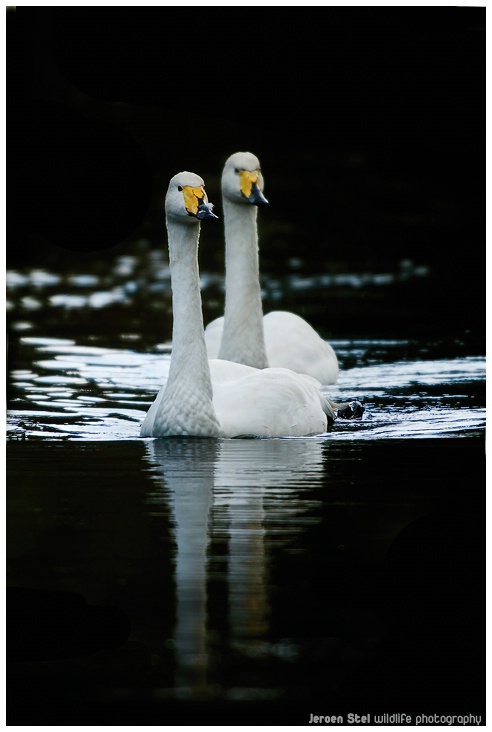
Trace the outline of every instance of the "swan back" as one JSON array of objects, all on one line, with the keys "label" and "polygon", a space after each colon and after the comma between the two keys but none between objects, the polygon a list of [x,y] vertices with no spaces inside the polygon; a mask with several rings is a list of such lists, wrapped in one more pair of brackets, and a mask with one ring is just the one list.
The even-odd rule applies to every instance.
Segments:
[{"label": "swan back", "polygon": [[283,311],[272,311],[263,317],[265,341],[270,366],[275,367],[281,366],[297,372],[311,375],[322,384],[334,384],[337,380],[339,373],[338,359],[332,346],[320,337],[318,333],[302,318],[294,313]]},{"label": "swan back", "polygon": [[296,437],[307,436],[326,432],[328,415],[333,422],[333,414],[328,402],[321,392],[319,383],[309,377],[281,368],[256,369],[239,364],[230,363],[231,366],[251,370],[247,372],[242,372],[237,380],[232,377],[224,377],[220,383],[214,383],[214,406],[221,426],[222,434],[226,437],[276,437],[287,436]]}]

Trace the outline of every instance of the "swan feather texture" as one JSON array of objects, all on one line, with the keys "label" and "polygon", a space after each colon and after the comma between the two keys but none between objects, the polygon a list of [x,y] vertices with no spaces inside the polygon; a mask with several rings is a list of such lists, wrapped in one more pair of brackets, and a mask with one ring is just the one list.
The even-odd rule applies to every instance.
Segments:
[{"label": "swan feather texture", "polygon": [[[238,152],[230,156],[224,166],[221,183],[226,249],[226,291],[224,316],[216,319],[206,327],[205,336],[209,358],[221,358],[246,364],[259,368],[272,367],[284,367],[297,372],[311,375],[322,384],[335,384],[339,373],[338,359],[332,346],[320,337],[308,322],[296,314],[285,311],[273,311],[263,316],[260,284],[257,221],[257,207],[268,204],[263,194],[264,182],[258,158],[250,152]],[[246,186],[251,182],[251,189]]]},{"label": "swan feather texture", "polygon": [[205,343],[198,265],[198,248],[201,220],[216,218],[206,197],[203,180],[196,174],[184,171],[171,178],[165,202],[172,290],[173,316],[173,346],[168,377],[144,419],[140,433],[142,437],[159,437],[179,435],[211,437],[239,437],[244,436],[265,437],[304,436],[322,433],[334,420],[334,410],[320,390],[321,384],[311,377],[282,368],[258,368],[222,359],[209,360]]}]

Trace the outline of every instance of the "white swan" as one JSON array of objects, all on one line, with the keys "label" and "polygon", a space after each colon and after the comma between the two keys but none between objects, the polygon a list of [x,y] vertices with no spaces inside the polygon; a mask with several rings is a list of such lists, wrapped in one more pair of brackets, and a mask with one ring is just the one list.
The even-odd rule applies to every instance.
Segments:
[{"label": "white swan", "polygon": [[209,358],[217,357],[257,367],[285,367],[297,372],[311,375],[322,384],[334,384],[338,378],[339,368],[337,357],[332,347],[300,316],[284,311],[274,311],[263,316],[259,277],[258,236],[257,229],[257,207],[268,203],[262,193],[263,179],[258,158],[250,152],[237,152],[229,157],[224,166],[222,177],[222,196],[226,250],[226,288],[224,316],[213,321],[206,327],[205,336]]},{"label": "white swan", "polygon": [[151,406],[143,422],[140,433],[142,437],[160,437],[178,435],[213,437],[257,436],[261,437],[304,436],[321,433],[334,421],[334,409],[320,391],[320,384],[310,377],[282,368],[259,369],[229,361],[208,359],[205,343],[198,266],[198,246],[201,220],[216,218],[207,199],[202,178],[191,172],[182,172],[171,178],[165,202],[172,290],[173,320],[173,345],[168,379]]}]

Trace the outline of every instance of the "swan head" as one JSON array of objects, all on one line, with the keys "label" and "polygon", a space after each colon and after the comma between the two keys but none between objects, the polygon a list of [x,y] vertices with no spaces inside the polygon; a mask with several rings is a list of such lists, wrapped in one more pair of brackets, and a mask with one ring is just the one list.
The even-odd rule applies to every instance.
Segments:
[{"label": "swan head", "polygon": [[250,204],[258,206],[263,206],[268,204],[268,200],[263,196],[264,180],[261,171],[258,158],[253,154],[249,152],[237,152],[230,156],[227,160],[224,167],[222,177],[222,192],[223,196],[236,203]]},{"label": "swan head", "polygon": [[165,204],[167,217],[183,223],[197,223],[202,220],[213,219],[219,219],[213,212],[213,204],[208,202],[203,179],[195,173],[184,171],[177,174],[171,178],[166,196],[166,200]]}]

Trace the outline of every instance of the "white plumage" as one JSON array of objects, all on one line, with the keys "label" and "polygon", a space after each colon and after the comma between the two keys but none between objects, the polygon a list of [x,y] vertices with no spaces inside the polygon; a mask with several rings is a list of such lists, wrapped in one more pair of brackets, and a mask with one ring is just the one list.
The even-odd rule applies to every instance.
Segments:
[{"label": "white plumage", "polygon": [[171,178],[165,202],[173,303],[173,346],[168,378],[145,417],[140,433],[142,437],[160,437],[178,435],[213,437],[232,437],[247,436],[264,437],[303,436],[322,433],[334,419],[333,407],[320,391],[321,384],[312,378],[283,368],[257,368],[221,359],[209,361],[205,344],[198,265],[198,246],[201,220],[216,218],[205,194],[203,180],[194,173],[182,172]]},{"label": "white plumage", "polygon": [[264,183],[258,158],[250,152],[239,152],[230,156],[224,166],[222,177],[222,195],[226,249],[226,292],[224,316],[213,321],[206,327],[205,336],[209,358],[221,358],[258,367],[284,367],[297,372],[311,375],[322,384],[334,384],[338,378],[339,368],[337,357],[331,345],[322,339],[309,323],[296,314],[284,311],[273,311],[263,316],[260,287],[257,222],[257,207],[268,203],[262,193]]}]

